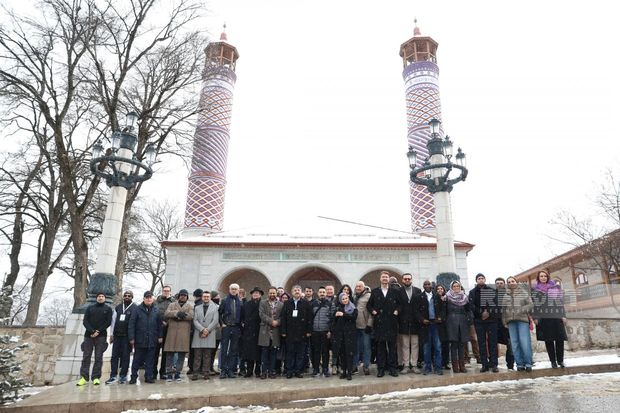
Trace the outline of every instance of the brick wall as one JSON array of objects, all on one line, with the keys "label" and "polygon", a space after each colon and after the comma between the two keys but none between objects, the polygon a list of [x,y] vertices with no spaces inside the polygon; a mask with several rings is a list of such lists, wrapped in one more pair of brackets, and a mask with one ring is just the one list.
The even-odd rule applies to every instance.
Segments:
[{"label": "brick wall", "polygon": [[24,327],[12,326],[8,327],[2,326],[0,329],[0,335],[6,334],[20,337],[19,343],[26,343],[30,345],[17,353],[17,357],[22,367],[22,373],[28,382],[35,386],[47,385],[52,383],[56,361],[62,350],[62,343],[65,330],[65,326],[53,327]]}]

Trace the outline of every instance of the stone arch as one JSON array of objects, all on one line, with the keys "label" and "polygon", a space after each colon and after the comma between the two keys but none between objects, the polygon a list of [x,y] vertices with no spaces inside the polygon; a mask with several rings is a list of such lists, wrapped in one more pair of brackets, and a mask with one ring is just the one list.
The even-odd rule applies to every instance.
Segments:
[{"label": "stone arch", "polygon": [[386,271],[390,272],[390,275],[397,277],[400,283],[401,276],[404,272],[400,270],[393,267],[385,266],[377,267],[367,272],[360,280],[364,282],[368,286],[372,289],[379,287],[380,283],[379,279],[381,271]]},{"label": "stone arch", "polygon": [[287,279],[284,288],[289,294],[294,284],[299,284],[303,288],[306,286],[310,286],[316,291],[318,287],[327,284],[333,284],[337,292],[343,284],[334,271],[322,265],[314,264],[308,264],[292,272]]},{"label": "stone arch", "polygon": [[219,293],[223,296],[228,294],[229,284],[236,283],[247,292],[248,292],[255,287],[258,287],[266,293],[268,288],[272,285],[271,282],[263,272],[255,268],[247,266],[240,266],[242,267],[237,267],[224,274],[221,278],[217,286]]}]

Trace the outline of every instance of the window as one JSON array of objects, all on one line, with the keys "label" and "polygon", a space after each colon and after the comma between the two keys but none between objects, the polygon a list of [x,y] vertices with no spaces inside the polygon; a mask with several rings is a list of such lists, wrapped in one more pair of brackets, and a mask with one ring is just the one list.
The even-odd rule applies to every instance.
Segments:
[{"label": "window", "polygon": [[588,278],[586,274],[582,272],[581,272],[576,275],[576,280],[575,278],[576,284],[577,286],[586,285],[588,284]]}]

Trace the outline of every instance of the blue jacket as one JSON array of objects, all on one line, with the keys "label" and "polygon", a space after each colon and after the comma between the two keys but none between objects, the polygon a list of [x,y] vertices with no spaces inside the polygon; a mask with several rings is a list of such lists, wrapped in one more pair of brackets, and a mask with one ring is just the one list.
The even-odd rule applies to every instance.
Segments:
[{"label": "blue jacket", "polygon": [[158,339],[163,337],[162,324],[162,318],[157,306],[153,305],[149,308],[142,303],[132,313],[129,320],[128,337],[130,341],[135,340],[134,344],[136,348],[156,348],[158,341]]}]

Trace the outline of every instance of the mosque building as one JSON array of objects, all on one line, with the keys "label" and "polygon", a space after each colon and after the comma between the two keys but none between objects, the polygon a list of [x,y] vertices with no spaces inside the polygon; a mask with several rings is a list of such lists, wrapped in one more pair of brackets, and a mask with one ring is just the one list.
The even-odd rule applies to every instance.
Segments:
[{"label": "mosque building", "polygon": [[[162,242],[168,253],[165,282],[176,290],[180,288],[200,288],[227,292],[229,284],[235,282],[247,290],[257,286],[264,290],[271,285],[289,290],[295,284],[316,288],[321,285],[332,284],[338,288],[344,284],[354,285],[360,279],[373,287],[378,285],[379,273],[385,270],[398,277],[406,272],[412,273],[414,285],[420,286],[425,279],[435,280],[437,275],[436,240],[434,232],[435,213],[432,196],[425,188],[410,184],[412,232],[401,231],[342,220],[320,217],[288,224],[272,225],[268,228],[228,231],[224,229],[224,202],[226,186],[226,168],[236,65],[239,54],[223,32],[219,41],[210,43],[205,50],[206,58],[200,102],[201,110],[197,121],[185,212],[184,229],[180,238]],[[408,144],[427,156],[426,142],[431,138],[427,123],[433,118],[441,119],[436,52],[438,45],[431,37],[422,36],[416,23],[413,36],[401,45],[400,52],[404,66],[403,75],[407,108]],[[455,245],[457,271],[467,289],[467,255],[474,245],[456,240]]]}]

